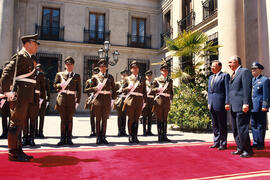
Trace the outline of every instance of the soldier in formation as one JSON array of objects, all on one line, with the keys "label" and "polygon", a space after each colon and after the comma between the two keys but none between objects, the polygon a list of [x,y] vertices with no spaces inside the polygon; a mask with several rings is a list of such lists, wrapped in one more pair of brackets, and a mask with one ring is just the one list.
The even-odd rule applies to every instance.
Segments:
[{"label": "soldier in formation", "polygon": [[123,107],[124,101],[126,97],[126,95],[122,92],[125,80],[128,75],[128,71],[127,70],[123,70],[120,74],[121,74],[121,80],[117,82],[116,83],[116,88],[117,98],[116,98],[114,106],[115,106],[118,116],[118,135],[119,137],[123,136],[127,136],[126,129],[126,114],[124,110],[123,112]]},{"label": "soldier in formation", "polygon": [[87,92],[92,93],[93,91],[94,95],[92,101],[91,110],[96,118],[96,133],[97,138],[96,143],[99,144],[109,144],[107,140],[106,139],[107,119],[109,118],[109,114],[111,110],[111,99],[115,99],[116,95],[115,90],[115,86],[114,79],[112,75],[108,74],[107,69],[108,64],[107,63],[104,59],[101,59],[98,63],[98,65],[100,72],[92,77],[91,80],[91,84],[89,88],[88,87]]},{"label": "soldier in formation", "polygon": [[132,143],[139,143],[139,141],[137,137],[138,131],[138,121],[142,111],[143,105],[146,102],[147,98],[146,87],[145,82],[145,78],[139,76],[139,67],[137,62],[133,61],[130,65],[131,75],[127,77],[123,87],[123,91],[126,95],[126,97],[124,101],[123,109],[126,113],[128,117],[128,122],[129,142]]},{"label": "soldier in formation", "polygon": [[[86,81],[85,88],[85,92],[87,93],[88,97],[86,100],[85,106],[84,107],[85,109],[89,109],[90,111],[90,124],[91,130],[90,137],[96,136],[95,125],[96,127],[95,122],[95,117],[93,112],[91,112],[91,105],[93,104],[91,104],[94,94],[94,93],[89,91],[91,90],[89,89],[91,85],[91,79],[89,79]],[[99,73],[99,68],[97,67],[96,66],[93,70],[93,75],[95,75]]]},{"label": "soldier in formation", "polygon": [[58,92],[58,95],[56,101],[55,109],[59,112],[61,119],[61,138],[58,144],[57,145],[59,146],[67,144],[69,145],[73,145],[72,138],[73,119],[73,115],[75,112],[80,102],[81,96],[81,82],[80,75],[76,73],[73,72],[74,64],[75,63],[74,59],[70,56],[69,56],[64,60],[66,70],[62,72],[57,73],[55,78],[54,85]]}]

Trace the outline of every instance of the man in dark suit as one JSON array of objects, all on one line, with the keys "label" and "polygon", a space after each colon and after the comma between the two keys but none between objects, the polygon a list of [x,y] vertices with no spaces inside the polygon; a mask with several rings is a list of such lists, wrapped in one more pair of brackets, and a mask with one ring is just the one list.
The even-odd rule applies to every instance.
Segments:
[{"label": "man in dark suit", "polygon": [[264,143],[266,128],[266,121],[267,113],[269,108],[270,94],[270,80],[266,77],[262,75],[262,72],[264,68],[260,63],[256,62],[255,61],[252,65],[252,76],[253,74],[252,83],[252,104],[253,106],[251,112],[251,124],[253,139],[253,147],[259,149],[264,149]]},{"label": "man in dark suit", "polygon": [[209,77],[208,90],[208,108],[210,111],[212,121],[212,125],[214,136],[214,144],[209,148],[217,148],[221,150],[227,149],[227,113],[225,109],[225,105],[228,104],[229,100],[229,82],[230,78],[229,74],[222,72],[221,73],[222,63],[217,60],[216,60],[214,61],[213,61],[211,66],[211,70],[214,74]]},{"label": "man in dark suit", "polygon": [[231,110],[232,127],[233,134],[237,145],[237,151],[231,153],[234,155],[240,155],[240,157],[248,157],[252,156],[253,152],[250,143],[249,131],[250,115],[250,111],[252,107],[251,94],[251,85],[252,77],[251,72],[247,69],[241,67],[241,60],[239,56],[232,56],[228,62],[229,66],[233,72],[230,80],[229,87],[229,105],[225,106],[226,111]]}]

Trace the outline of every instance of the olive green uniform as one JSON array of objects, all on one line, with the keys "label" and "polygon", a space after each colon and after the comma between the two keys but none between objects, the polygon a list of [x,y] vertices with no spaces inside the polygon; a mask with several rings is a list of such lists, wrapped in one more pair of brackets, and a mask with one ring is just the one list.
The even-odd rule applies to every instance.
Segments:
[{"label": "olive green uniform", "polygon": [[[61,138],[60,143],[74,144],[71,142],[72,136],[73,120],[73,116],[75,112],[76,108],[75,110],[76,103],[80,104],[81,94],[81,82],[80,75],[73,72],[69,73],[66,71],[62,72],[57,73],[55,78],[54,85],[58,92],[58,95],[56,101],[55,109],[59,112],[61,119]],[[62,89],[61,84],[62,82],[66,81],[70,78],[72,78],[68,85],[67,85],[65,89]]]},{"label": "olive green uniform", "polygon": [[[109,116],[109,114],[111,110],[111,99],[115,99],[116,95],[115,90],[115,85],[113,76],[105,73],[104,75],[100,72],[92,77],[91,79],[91,83],[90,87],[85,90],[90,93],[93,92],[94,96],[92,102],[91,110],[96,118],[96,126],[97,140],[97,144],[103,143],[107,144],[106,137],[107,120]],[[107,81],[106,82],[101,90],[99,92],[97,86],[101,84],[99,83],[104,83],[105,79]]]},{"label": "olive green uniform", "polygon": [[[167,121],[168,113],[170,109],[170,102],[173,98],[173,83],[171,79],[167,77],[168,78],[163,78],[165,77],[161,75],[160,77],[155,78],[152,84],[152,90],[155,95],[153,108],[153,112],[154,112],[157,118],[157,124],[159,141],[170,141],[167,137]],[[160,92],[159,88],[164,88],[164,92]],[[167,86],[166,87],[166,88],[163,87]]]}]

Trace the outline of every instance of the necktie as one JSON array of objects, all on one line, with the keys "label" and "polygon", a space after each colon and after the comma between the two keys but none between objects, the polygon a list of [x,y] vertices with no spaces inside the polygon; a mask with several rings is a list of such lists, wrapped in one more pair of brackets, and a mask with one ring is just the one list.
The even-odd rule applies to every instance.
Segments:
[{"label": "necktie", "polygon": [[215,81],[216,78],[216,74],[215,74],[212,79],[211,82],[211,88],[213,88]]},{"label": "necktie", "polygon": [[231,77],[232,81],[234,79],[235,75],[235,71],[234,71]]}]

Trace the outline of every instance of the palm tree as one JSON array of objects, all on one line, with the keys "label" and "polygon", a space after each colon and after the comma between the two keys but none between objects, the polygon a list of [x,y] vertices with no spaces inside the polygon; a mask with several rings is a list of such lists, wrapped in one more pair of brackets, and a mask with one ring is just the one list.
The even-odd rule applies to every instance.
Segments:
[{"label": "palm tree", "polygon": [[[189,62],[186,62],[187,66],[184,70],[177,68],[174,69],[172,74],[172,78],[178,78],[182,79],[189,78],[193,79],[195,75],[196,71],[198,71],[204,64],[203,58],[212,55],[217,55],[218,51],[219,45],[213,45],[212,41],[208,42],[208,36],[204,33],[200,31],[190,31],[188,32],[184,31],[184,32],[174,39],[167,38],[165,39],[168,50],[172,52],[173,56],[182,57],[191,57],[186,59]],[[151,65],[155,65],[160,64],[166,60],[162,60],[162,61],[158,63],[154,63]],[[199,59],[195,59],[196,56]]]}]

